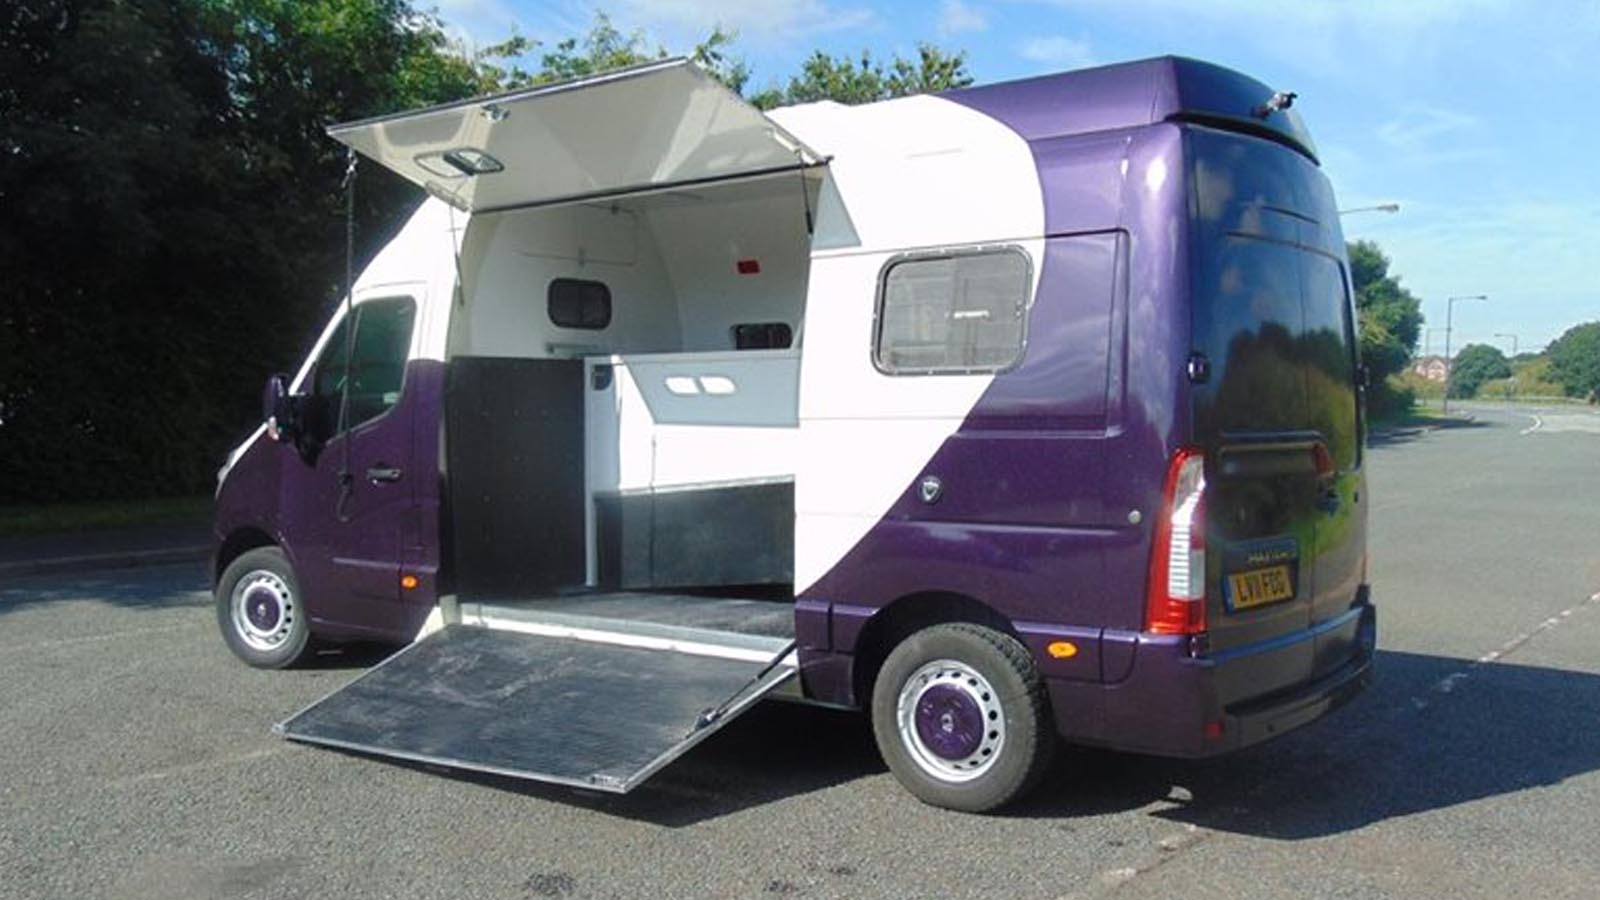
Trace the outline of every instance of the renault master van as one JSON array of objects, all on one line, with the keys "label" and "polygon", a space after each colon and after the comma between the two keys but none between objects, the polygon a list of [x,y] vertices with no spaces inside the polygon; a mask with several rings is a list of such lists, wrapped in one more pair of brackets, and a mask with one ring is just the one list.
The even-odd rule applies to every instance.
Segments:
[{"label": "renault master van", "polygon": [[322,642],[378,638],[408,647],[278,727],[294,741],[606,791],[629,791],[764,696],[868,711],[887,766],[922,801],[963,810],[992,810],[1035,784],[1060,741],[1188,758],[1226,753],[1314,721],[1362,689],[1370,675],[1376,624],[1367,581],[1362,382],[1349,271],[1333,194],[1290,95],[1206,62],[1163,58],[852,107],[823,102],[762,113],[682,59],[331,128],[330,136],[428,192],[402,232],[367,265],[297,373],[269,381],[264,423],[219,472],[214,570],[218,624],[231,650],[255,667],[291,666]]}]

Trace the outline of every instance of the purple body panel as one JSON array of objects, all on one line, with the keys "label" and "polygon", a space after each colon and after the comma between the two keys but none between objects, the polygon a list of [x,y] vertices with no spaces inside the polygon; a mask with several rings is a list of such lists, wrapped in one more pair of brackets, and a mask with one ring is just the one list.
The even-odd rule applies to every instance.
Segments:
[{"label": "purple body panel", "polygon": [[[440,551],[439,423],[443,388],[443,365],[430,360],[409,362],[399,404],[381,416],[330,442],[310,461],[291,444],[274,442],[263,434],[244,452],[223,484],[216,500],[215,537],[218,546],[212,578],[243,548],[270,541],[284,550],[298,574],[306,606],[320,637],[410,640],[437,600]],[[354,440],[349,449],[352,489],[339,517],[339,476],[346,439]],[[374,466],[397,467],[403,471],[397,483],[373,482],[364,476]],[[412,590],[401,589],[401,574],[415,575],[419,583]]]}]

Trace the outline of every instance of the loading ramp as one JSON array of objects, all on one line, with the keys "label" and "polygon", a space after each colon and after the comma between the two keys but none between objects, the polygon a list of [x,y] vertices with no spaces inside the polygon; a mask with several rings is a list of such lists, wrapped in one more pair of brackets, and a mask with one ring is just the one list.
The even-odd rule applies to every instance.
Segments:
[{"label": "loading ramp", "polygon": [[277,726],[277,732],[294,741],[491,774],[620,793],[628,792],[760,700],[793,680],[799,670],[792,637],[748,634],[539,611],[498,609],[474,604],[462,620],[422,639]]}]

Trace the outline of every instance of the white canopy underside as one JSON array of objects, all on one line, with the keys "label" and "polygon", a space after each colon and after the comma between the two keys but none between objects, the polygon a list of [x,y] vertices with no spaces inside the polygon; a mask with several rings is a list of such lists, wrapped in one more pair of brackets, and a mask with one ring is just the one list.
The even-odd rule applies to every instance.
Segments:
[{"label": "white canopy underside", "polygon": [[820,157],[689,60],[673,59],[567,82],[331,127],[329,135],[460,209],[478,213],[741,177],[817,164]]}]

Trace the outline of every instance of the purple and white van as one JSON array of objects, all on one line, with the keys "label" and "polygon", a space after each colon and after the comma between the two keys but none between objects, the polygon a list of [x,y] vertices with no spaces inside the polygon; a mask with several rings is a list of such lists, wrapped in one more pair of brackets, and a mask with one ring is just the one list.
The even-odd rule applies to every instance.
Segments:
[{"label": "purple and white van", "polygon": [[215,571],[218,620],[229,647],[252,666],[289,666],[319,642],[377,638],[410,646],[278,727],[293,740],[596,789],[626,792],[766,695],[870,712],[884,760],[912,794],[937,806],[986,811],[1019,795],[1045,770],[1059,741],[1194,758],[1235,750],[1315,720],[1366,685],[1376,632],[1367,583],[1362,391],[1349,272],[1333,195],[1289,95],[1210,63],[1164,58],[854,107],[825,102],[761,113],[682,59],[330,129],[330,135],[432,195],[365,270],[297,374],[269,382],[268,420],[219,473]]}]

